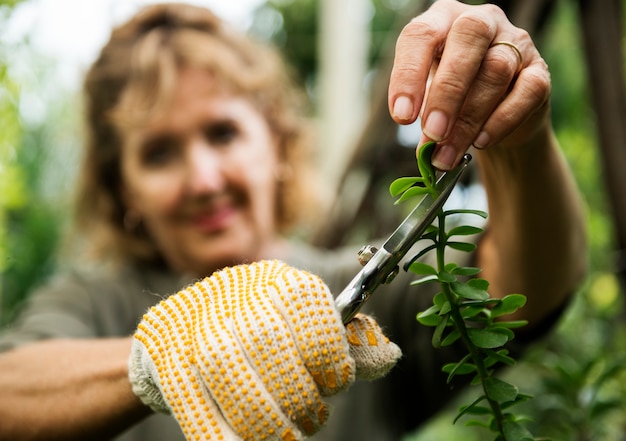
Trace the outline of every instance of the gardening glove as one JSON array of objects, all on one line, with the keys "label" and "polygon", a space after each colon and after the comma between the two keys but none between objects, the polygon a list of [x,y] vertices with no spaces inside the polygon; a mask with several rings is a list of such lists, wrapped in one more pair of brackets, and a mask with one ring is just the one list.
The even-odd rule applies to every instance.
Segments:
[{"label": "gardening glove", "polygon": [[359,314],[344,328],[328,287],[316,276],[278,261],[263,261],[224,269],[184,289],[153,307],[145,314],[135,334],[129,364],[129,377],[135,394],[155,411],[173,413],[188,440],[300,440],[318,431],[328,418],[329,408],[323,398],[345,390],[356,378],[377,379],[389,371],[401,355],[399,348],[388,340],[372,318]]}]

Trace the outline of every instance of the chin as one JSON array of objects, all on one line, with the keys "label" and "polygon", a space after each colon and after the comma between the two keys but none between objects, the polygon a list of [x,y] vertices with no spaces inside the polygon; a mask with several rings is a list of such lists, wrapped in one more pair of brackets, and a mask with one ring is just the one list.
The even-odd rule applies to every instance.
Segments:
[{"label": "chin", "polygon": [[194,259],[199,265],[195,265],[200,271],[202,276],[209,275],[218,270],[223,268],[252,262],[258,259],[258,255],[256,252],[246,251],[248,252],[238,251],[232,248],[219,252],[214,248],[210,255],[199,255]]},{"label": "chin", "polygon": [[241,228],[236,231],[232,230],[216,235],[204,235],[189,237],[184,241],[188,244],[186,256],[187,268],[195,272],[201,271],[199,275],[204,276],[209,275],[216,271],[225,267],[246,263],[250,263],[260,258],[263,241],[259,239],[258,235],[247,229],[243,232]]}]

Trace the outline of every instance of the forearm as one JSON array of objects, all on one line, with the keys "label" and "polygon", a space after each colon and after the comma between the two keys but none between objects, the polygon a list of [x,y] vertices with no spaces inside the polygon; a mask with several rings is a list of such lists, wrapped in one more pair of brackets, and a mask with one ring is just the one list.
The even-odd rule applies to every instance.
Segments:
[{"label": "forearm", "polygon": [[483,277],[490,281],[490,289],[493,295],[499,297],[512,293],[520,293],[527,296],[527,305],[519,311],[520,317],[535,323],[563,304],[568,295],[572,294],[585,275],[586,267],[586,246],[584,213],[580,196],[554,135],[550,129],[539,133],[528,146],[513,149],[495,148],[477,154],[487,192],[490,214],[488,231],[480,247],[478,257],[479,264],[483,269]]},{"label": "forearm", "polygon": [[0,440],[38,440],[108,439],[146,416],[150,412],[132,393],[128,377],[127,361],[131,345],[131,338],[98,340],[50,340],[22,347],[0,355]]}]

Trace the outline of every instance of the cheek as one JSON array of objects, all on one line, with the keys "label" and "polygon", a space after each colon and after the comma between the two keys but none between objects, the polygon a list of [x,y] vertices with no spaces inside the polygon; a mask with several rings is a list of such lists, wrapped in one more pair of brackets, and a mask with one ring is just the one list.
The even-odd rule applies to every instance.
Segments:
[{"label": "cheek", "polygon": [[273,189],[275,188],[276,180],[275,178],[277,166],[277,161],[271,145],[258,149],[246,155],[245,164],[242,171],[242,175],[245,175],[249,186],[251,186],[254,193],[266,203],[273,198],[274,194]]},{"label": "cheek", "polygon": [[150,217],[153,215],[162,215],[167,213],[175,208],[179,202],[181,197],[181,187],[180,180],[170,173],[147,173],[143,172],[138,168],[127,168],[124,172],[124,179],[127,196],[127,204],[131,207],[138,211],[145,217]]}]

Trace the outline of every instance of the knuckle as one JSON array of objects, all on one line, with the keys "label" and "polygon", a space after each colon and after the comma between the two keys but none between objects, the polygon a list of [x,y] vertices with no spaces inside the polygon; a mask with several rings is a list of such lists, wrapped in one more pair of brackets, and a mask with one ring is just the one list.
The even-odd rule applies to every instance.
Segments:
[{"label": "knuckle", "polygon": [[484,60],[484,75],[488,83],[495,85],[508,85],[516,69],[517,69],[518,61],[514,54],[506,48],[495,47],[490,50],[487,53]]},{"label": "knuckle", "polygon": [[528,42],[532,43],[532,38],[527,30],[523,29],[524,28],[515,27],[515,35],[514,37],[516,41],[524,42]]},{"label": "knuckle", "polygon": [[478,8],[482,9],[487,15],[506,19],[506,16],[503,10],[498,6],[492,3],[485,3],[487,4],[480,5]]},{"label": "knuckle", "polygon": [[467,12],[457,18],[453,25],[458,34],[463,36],[468,39],[468,42],[474,42],[478,40],[484,40],[488,36],[493,35],[495,31],[493,23],[489,20],[487,20],[483,14],[479,14],[477,10],[471,12]]},{"label": "knuckle", "polygon": [[534,69],[532,70],[528,70],[525,74],[525,80],[522,84],[524,94],[539,106],[543,105],[549,98],[551,91],[551,83],[549,73],[546,69]]},{"label": "knuckle", "polygon": [[479,125],[476,115],[478,114],[474,112],[461,112],[455,122],[454,130],[457,135],[461,135],[460,139],[470,139],[469,135],[477,132],[477,129]]},{"label": "knuckle", "polygon": [[436,83],[433,83],[432,90],[436,90],[443,95],[457,98],[458,100],[466,94],[466,86],[463,80],[453,71],[440,72],[436,79]]},{"label": "knuckle", "polygon": [[420,16],[413,19],[407,24],[404,27],[401,32],[398,40],[398,44],[402,44],[406,41],[411,41],[411,44],[418,44],[422,41],[435,41],[443,32],[431,22],[424,20],[424,18]]}]

